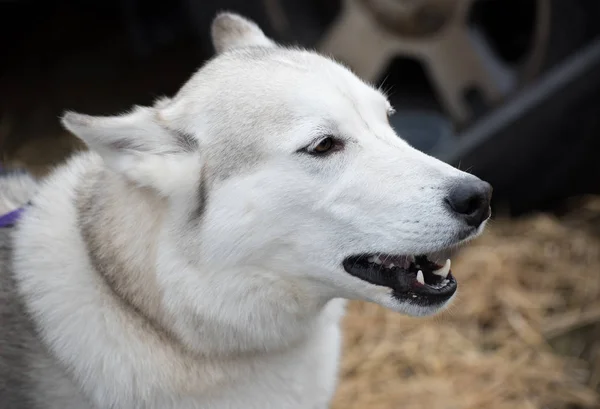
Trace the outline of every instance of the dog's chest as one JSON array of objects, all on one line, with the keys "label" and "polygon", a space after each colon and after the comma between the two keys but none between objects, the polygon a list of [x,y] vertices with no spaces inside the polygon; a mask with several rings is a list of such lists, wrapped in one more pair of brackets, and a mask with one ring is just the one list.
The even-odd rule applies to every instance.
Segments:
[{"label": "dog's chest", "polygon": [[[159,394],[145,401],[139,400],[127,403],[126,407],[144,409],[326,409],[335,390],[341,342],[339,322],[331,323],[322,327],[305,344],[281,354],[253,362],[249,368],[244,364],[229,366],[228,372],[244,373],[244,376],[233,376],[231,382],[226,386],[210,392],[184,393],[166,389]],[[37,392],[46,399],[39,402],[39,408],[60,408],[97,409],[112,406],[112,404],[96,402],[96,406],[83,406],[82,395],[69,390],[62,380],[41,372],[37,378],[44,383],[39,385]],[[199,384],[197,390],[203,389]]]},{"label": "dog's chest", "polygon": [[236,408],[253,409],[323,409],[327,408],[335,389],[340,351],[341,338],[339,324],[336,322],[322,328],[307,344],[279,356],[273,357],[253,365],[253,371],[255,375],[222,390],[214,396],[202,400],[200,406],[190,406],[214,409]]}]

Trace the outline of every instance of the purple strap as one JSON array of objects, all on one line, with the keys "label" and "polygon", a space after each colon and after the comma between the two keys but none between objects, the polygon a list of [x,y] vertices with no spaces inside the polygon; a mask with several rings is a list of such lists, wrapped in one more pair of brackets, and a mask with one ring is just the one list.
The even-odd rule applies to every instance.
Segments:
[{"label": "purple strap", "polygon": [[[0,216],[0,228],[11,227],[16,223],[21,216],[25,209],[23,208],[19,208],[15,210]],[[3,167],[0,161],[0,174],[5,173],[5,169]]]},{"label": "purple strap", "polygon": [[9,227],[13,226],[18,220],[24,211],[24,208],[20,208],[0,216],[0,228]]}]

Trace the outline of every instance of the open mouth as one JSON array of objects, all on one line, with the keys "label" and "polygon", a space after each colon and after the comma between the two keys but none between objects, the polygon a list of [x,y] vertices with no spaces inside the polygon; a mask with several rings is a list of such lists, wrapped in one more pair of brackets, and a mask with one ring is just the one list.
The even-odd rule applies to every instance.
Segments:
[{"label": "open mouth", "polygon": [[426,255],[411,256],[378,254],[361,254],[348,257],[343,262],[344,269],[350,274],[372,284],[389,287],[393,290],[394,297],[405,300],[411,300],[415,303],[423,305],[434,305],[446,302],[457,291],[457,283],[451,272],[451,262],[449,258],[443,263],[434,262]]}]

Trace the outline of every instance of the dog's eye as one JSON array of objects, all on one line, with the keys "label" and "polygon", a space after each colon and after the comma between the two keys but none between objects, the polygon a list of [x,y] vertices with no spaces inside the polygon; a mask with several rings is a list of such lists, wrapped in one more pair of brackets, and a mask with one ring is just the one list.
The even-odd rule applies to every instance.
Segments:
[{"label": "dog's eye", "polygon": [[312,150],[313,153],[322,154],[329,152],[334,146],[334,141],[332,137],[326,137],[317,144]]},{"label": "dog's eye", "polygon": [[332,136],[326,136],[321,139],[315,141],[310,145],[304,148],[299,150],[298,152],[307,153],[313,156],[326,156],[331,153],[341,150],[344,146],[344,143],[340,140]]},{"label": "dog's eye", "polygon": [[331,136],[327,136],[322,139],[316,142],[308,147],[304,149],[305,152],[315,156],[324,156],[339,150],[343,149],[343,143],[339,140]]}]

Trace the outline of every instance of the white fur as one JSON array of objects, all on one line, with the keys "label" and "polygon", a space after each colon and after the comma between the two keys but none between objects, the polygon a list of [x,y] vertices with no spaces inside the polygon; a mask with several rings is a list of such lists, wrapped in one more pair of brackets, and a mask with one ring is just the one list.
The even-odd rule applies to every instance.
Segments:
[{"label": "white fur", "polygon": [[28,173],[22,172],[7,172],[9,173],[0,174],[0,216],[24,206],[35,192],[37,187],[37,182]]},{"label": "white fur", "polygon": [[[392,298],[390,291],[348,275],[341,266],[342,259],[355,253],[376,252],[415,254],[437,251],[455,243],[457,232],[464,228],[442,205],[452,181],[469,176],[410,147],[396,135],[385,117],[390,105],[384,96],[339,64],[308,51],[279,48],[253,24],[235,15],[221,14],[212,29],[219,55],[196,73],[175,97],[121,116],[97,118],[72,113],[65,116],[64,123],[95,151],[78,155],[48,178],[16,233],[15,268],[20,291],[46,345],[81,394],[69,402],[90,401],[90,408],[326,409],[334,391],[340,347],[339,325],[345,298],[372,301],[399,312],[416,315],[432,314],[445,306],[426,308]],[[100,237],[116,260],[125,260],[126,270],[112,278],[137,310],[127,307],[96,270],[82,233],[84,224]],[[345,140],[345,148],[324,159],[296,152],[327,133]],[[103,205],[86,216],[78,206],[90,193]],[[191,150],[176,142],[181,135],[190,135],[198,146]]]}]

